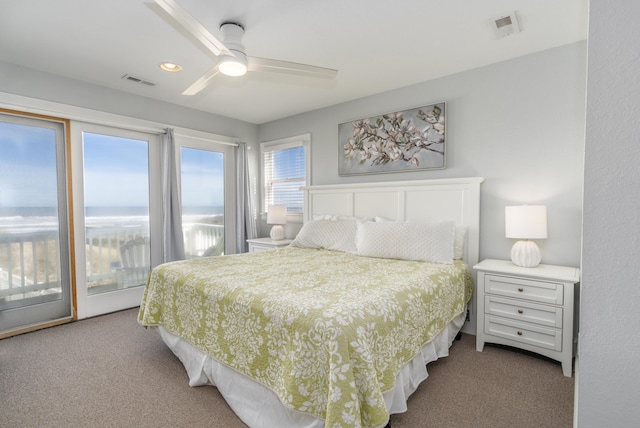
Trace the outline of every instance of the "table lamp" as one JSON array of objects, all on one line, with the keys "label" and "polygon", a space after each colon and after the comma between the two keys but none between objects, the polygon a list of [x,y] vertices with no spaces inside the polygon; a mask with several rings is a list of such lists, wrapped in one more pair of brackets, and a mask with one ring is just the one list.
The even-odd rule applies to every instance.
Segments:
[{"label": "table lamp", "polygon": [[271,229],[270,236],[272,240],[283,240],[285,237],[284,227],[281,225],[286,224],[286,218],[287,210],[286,206],[270,205],[269,204],[267,212],[267,224],[275,225]]},{"label": "table lamp", "polygon": [[511,250],[511,260],[515,265],[523,267],[535,267],[541,262],[541,253],[539,247],[530,239],[543,239],[547,238],[547,213],[546,206],[540,205],[522,205],[520,206],[509,206],[505,207],[505,233],[507,238],[520,239],[513,246]]}]

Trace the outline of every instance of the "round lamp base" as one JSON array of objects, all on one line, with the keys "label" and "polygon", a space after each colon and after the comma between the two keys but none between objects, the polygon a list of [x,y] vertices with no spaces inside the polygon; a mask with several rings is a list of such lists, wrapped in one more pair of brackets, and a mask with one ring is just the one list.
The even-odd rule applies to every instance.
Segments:
[{"label": "round lamp base", "polygon": [[527,240],[516,241],[511,250],[511,260],[515,265],[523,267],[535,267],[541,262],[541,253],[539,248],[535,242]]},{"label": "round lamp base", "polygon": [[285,238],[285,234],[284,229],[281,225],[274,225],[271,230],[270,235],[271,239],[277,241],[282,240]]}]

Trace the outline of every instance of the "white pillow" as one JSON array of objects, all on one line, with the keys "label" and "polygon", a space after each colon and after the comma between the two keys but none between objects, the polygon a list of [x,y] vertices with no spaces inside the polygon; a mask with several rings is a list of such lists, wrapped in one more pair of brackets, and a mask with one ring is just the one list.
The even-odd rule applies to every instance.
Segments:
[{"label": "white pillow", "polygon": [[444,222],[427,224],[394,222],[369,222],[365,223],[358,223],[356,236],[357,254],[362,256],[422,261],[453,264],[453,252],[455,229],[453,222]]},{"label": "white pillow", "polygon": [[[467,231],[469,226],[455,226],[454,251],[453,259],[458,260],[463,259]],[[380,216],[376,216],[375,219],[376,222],[398,222],[400,221],[389,218]]]},{"label": "white pillow", "polygon": [[455,226],[454,251],[454,255],[453,257],[456,261],[462,259],[464,254],[464,249],[468,227],[469,226]]},{"label": "white pillow", "polygon": [[353,220],[347,220],[343,221],[337,220],[313,220],[305,223],[290,246],[309,248],[321,248],[330,250],[355,253],[357,249],[355,243],[356,232],[358,222]]}]

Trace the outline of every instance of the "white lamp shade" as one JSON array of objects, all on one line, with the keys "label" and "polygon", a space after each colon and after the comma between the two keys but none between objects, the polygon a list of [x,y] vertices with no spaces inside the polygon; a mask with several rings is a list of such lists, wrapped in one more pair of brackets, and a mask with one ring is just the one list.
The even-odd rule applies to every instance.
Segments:
[{"label": "white lamp shade", "polygon": [[547,211],[546,206],[540,205],[522,205],[520,206],[509,206],[505,207],[505,234],[507,238],[524,239],[543,239],[547,238]]},{"label": "white lamp shade", "polygon": [[279,225],[286,224],[286,216],[287,210],[286,206],[270,205],[269,204],[267,214],[267,224],[275,224]]}]

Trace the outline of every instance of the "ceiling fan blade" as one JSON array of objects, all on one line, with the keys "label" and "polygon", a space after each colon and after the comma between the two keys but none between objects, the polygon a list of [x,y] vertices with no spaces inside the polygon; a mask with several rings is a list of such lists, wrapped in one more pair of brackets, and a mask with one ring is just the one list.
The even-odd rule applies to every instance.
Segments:
[{"label": "ceiling fan blade", "polygon": [[216,56],[225,55],[235,56],[227,47],[215,37],[183,8],[177,4],[174,0],[154,0],[156,4],[160,6],[177,23],[192,35],[208,49],[213,52]]},{"label": "ceiling fan blade", "polygon": [[337,75],[337,70],[326,68],[290,62],[270,59],[253,57],[247,57],[248,64],[247,66],[249,71],[271,72],[275,72],[291,74],[317,78],[334,79]]},{"label": "ceiling fan blade", "polygon": [[182,93],[184,95],[195,95],[206,87],[214,77],[221,73],[219,70],[218,65],[217,65],[211,69],[201,77]]}]

